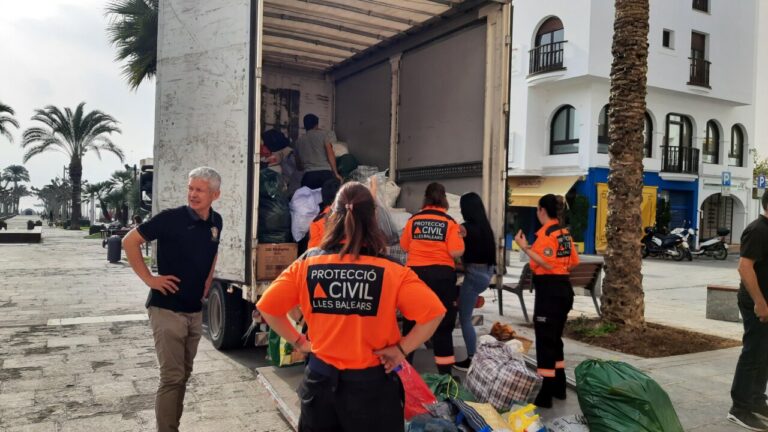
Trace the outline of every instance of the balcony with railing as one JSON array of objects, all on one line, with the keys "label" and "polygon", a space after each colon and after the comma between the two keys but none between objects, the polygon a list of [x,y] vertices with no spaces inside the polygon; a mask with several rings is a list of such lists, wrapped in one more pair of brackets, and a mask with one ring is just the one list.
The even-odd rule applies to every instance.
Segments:
[{"label": "balcony with railing", "polygon": [[701,58],[690,58],[690,77],[688,85],[710,88],[710,70],[711,62]]},{"label": "balcony with railing", "polygon": [[564,70],[564,46],[567,41],[559,41],[538,46],[529,51],[529,74],[533,75],[555,71]]},{"label": "balcony with railing", "polygon": [[699,171],[699,149],[689,147],[667,146],[662,146],[662,163],[661,170],[664,172],[686,174],[698,175]]}]

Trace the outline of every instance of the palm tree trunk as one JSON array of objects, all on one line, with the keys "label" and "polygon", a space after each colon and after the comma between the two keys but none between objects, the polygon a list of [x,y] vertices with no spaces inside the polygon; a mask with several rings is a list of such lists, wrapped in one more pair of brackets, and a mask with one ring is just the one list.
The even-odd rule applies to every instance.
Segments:
[{"label": "palm tree trunk", "polygon": [[605,319],[633,328],[644,327],[644,295],[642,283],[642,261],[640,245],[642,234],[641,211],[643,179],[643,138],[648,48],[649,16],[649,0],[616,0],[615,5],[616,12],[612,52],[614,57],[611,73],[611,90],[609,103],[610,145],[610,171],[609,178],[607,234],[608,246],[605,258],[606,266],[602,302]]},{"label": "palm tree trunk", "polygon": [[82,168],[82,161],[76,157],[71,160],[69,167],[69,172],[72,189],[72,201],[71,216],[70,229],[75,230],[80,230],[81,208],[81,190]]}]

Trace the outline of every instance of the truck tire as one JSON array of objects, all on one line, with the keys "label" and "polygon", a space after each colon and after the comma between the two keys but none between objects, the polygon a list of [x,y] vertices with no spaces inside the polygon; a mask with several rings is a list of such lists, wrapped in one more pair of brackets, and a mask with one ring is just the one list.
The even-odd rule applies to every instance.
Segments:
[{"label": "truck tire", "polygon": [[228,293],[226,284],[218,281],[214,281],[211,286],[208,301],[208,327],[211,340],[214,347],[220,350],[225,350],[242,346],[241,338],[244,332],[243,324],[244,320],[243,314],[245,310],[241,296],[239,294],[239,290],[232,294]]}]

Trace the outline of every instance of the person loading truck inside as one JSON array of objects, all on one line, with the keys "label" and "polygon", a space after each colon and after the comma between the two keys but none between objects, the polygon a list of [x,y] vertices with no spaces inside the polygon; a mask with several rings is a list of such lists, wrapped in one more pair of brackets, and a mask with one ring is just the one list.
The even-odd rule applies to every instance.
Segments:
[{"label": "person loading truck inside", "polygon": [[313,114],[307,114],[303,120],[306,131],[307,132],[296,141],[296,149],[298,153],[299,166],[304,172],[302,179],[301,185],[314,189],[320,188],[327,180],[335,178],[341,182],[342,178],[338,173],[336,165],[336,159],[331,140],[331,134],[318,128],[319,118]]},{"label": "person loading truck inside", "polygon": [[[360,183],[352,182],[342,186],[334,203],[320,248],[310,250],[290,266],[271,284],[257,304],[258,309],[270,327],[282,337],[292,342],[295,348],[309,355],[303,381],[298,390],[301,406],[299,432],[404,432],[403,388],[398,376],[393,370],[402,363],[408,353],[416,349],[432,335],[444,316],[445,310],[437,296],[423,283],[413,271],[384,256],[385,241],[376,221],[376,206],[370,191]],[[299,304],[309,327],[310,342],[293,327],[285,315]],[[401,337],[396,318],[396,310],[417,323],[408,335]]]}]

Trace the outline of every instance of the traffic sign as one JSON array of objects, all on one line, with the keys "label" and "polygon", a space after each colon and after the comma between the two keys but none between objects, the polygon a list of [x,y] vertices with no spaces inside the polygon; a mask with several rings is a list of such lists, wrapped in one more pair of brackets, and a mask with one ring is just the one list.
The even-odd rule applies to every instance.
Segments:
[{"label": "traffic sign", "polygon": [[766,176],[764,175],[759,175],[757,178],[757,188],[760,189],[766,189]]},{"label": "traffic sign", "polygon": [[722,174],[722,186],[725,186],[730,187],[731,185],[731,173],[727,171],[723,171]]}]

